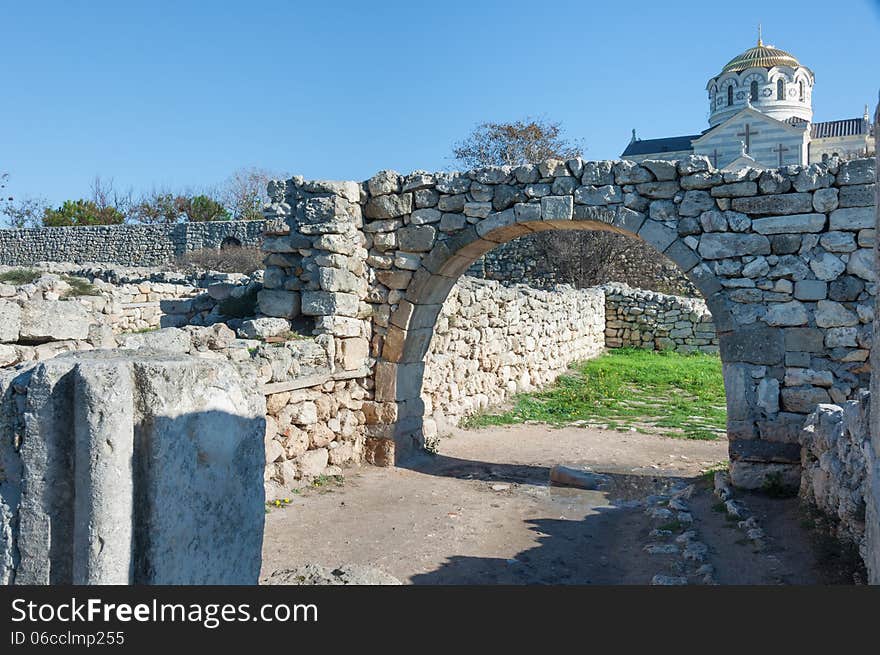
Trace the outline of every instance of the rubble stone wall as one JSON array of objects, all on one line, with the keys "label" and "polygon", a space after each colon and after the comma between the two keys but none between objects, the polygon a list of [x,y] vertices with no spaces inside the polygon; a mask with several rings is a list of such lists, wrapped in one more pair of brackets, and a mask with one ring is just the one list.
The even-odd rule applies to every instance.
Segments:
[{"label": "rubble stone wall", "polygon": [[845,402],[842,406],[821,403],[808,418],[801,433],[802,463],[800,497],[835,520],[837,537],[857,544],[864,559],[866,552],[865,530],[869,451],[870,398],[868,391],[863,391],[856,399]]},{"label": "rubble stone wall", "polygon": [[633,288],[618,284],[602,285],[605,296],[605,341],[608,348],[630,347],[654,350],[671,350],[682,353],[701,352],[718,354],[719,346],[711,313],[702,299],[669,295]]},{"label": "rubble stone wall", "polygon": [[156,266],[169,263],[186,252],[206,248],[218,248],[232,238],[237,245],[259,247],[266,227],[265,221],[222,221],[148,225],[127,224],[121,225],[17,229],[0,229],[0,265],[28,266],[41,262],[111,263],[127,266]]},{"label": "rubble stone wall", "polygon": [[603,292],[599,289],[579,290],[569,286],[559,286],[552,290],[539,290],[528,286],[462,277],[450,292],[440,313],[426,358],[422,397],[425,407],[426,438],[434,437],[437,429],[476,411],[502,402],[513,394],[532,390],[549,384],[573,362],[598,356],[604,349],[605,313]]}]

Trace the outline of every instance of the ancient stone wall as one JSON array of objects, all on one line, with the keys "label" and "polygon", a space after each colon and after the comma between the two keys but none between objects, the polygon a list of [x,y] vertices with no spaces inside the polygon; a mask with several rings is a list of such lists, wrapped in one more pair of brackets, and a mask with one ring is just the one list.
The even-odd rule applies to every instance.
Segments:
[{"label": "ancient stone wall", "polygon": [[[621,234],[566,231],[561,233],[526,235],[500,245],[479,258],[468,270],[468,275],[502,281],[514,281],[545,288],[560,284],[570,284],[581,287],[590,287],[612,282],[622,283],[632,287],[669,294],[699,297],[699,291],[680,269],[671,261],[657,254],[655,249],[642,241]],[[588,261],[584,262],[572,261],[573,255]],[[589,261],[598,258],[601,262]]]},{"label": "ancient stone wall", "polygon": [[801,433],[802,463],[800,497],[834,519],[837,536],[858,545],[864,559],[866,554],[865,521],[868,474],[869,424],[870,420],[869,393],[864,390],[857,399],[845,402],[842,406],[822,403],[808,418]]},{"label": "ancient stone wall", "polygon": [[[83,295],[65,296],[76,289],[70,285],[77,280],[52,273],[44,274],[30,283],[17,285],[0,283],[0,367],[49,358],[63,352],[122,346],[132,337],[125,334],[175,326],[202,326],[224,321],[238,328],[244,320],[223,313],[240,310],[252,314],[256,311],[256,295],[261,287],[258,279],[236,274],[203,274],[189,277],[174,273],[152,273],[141,276],[120,275],[121,271],[110,269],[100,271],[86,270],[70,273],[82,275],[78,282],[88,281],[94,288]],[[117,280],[116,285],[103,279]]]},{"label": "ancient stone wall", "polygon": [[483,254],[517,237],[547,230],[609,230],[637,236],[674,262],[699,289],[713,315],[725,375],[732,478],[735,484],[758,488],[769,473],[799,479],[800,448],[797,440],[803,420],[820,402],[843,402],[867,384],[876,277],[873,257],[875,174],[873,159],[766,170],[716,171],[705,158],[691,156],[677,162],[550,161],[522,167],[494,167],[465,172],[399,174],[385,170],[364,183],[293,180],[270,183],[267,217],[290,225],[290,234],[277,233],[263,243],[269,254],[261,308],[266,315],[291,318],[301,313],[315,318],[318,332],[334,337],[337,358],[356,368],[370,356],[375,357],[373,402],[382,406],[368,420],[367,455],[374,461],[390,463],[423,443],[424,402],[421,393],[425,357],[442,304],[457,279]]},{"label": "ancient stone wall", "polygon": [[122,225],[20,229],[0,229],[0,265],[29,266],[39,262],[111,263],[127,266],[156,266],[169,263],[184,253],[204,248],[218,248],[232,238],[237,245],[259,247],[266,227],[265,221],[217,221],[149,225],[128,224]]},{"label": "ancient stone wall", "polygon": [[579,290],[563,285],[552,290],[540,290],[524,285],[504,285],[498,282],[462,277],[453,288],[443,305],[426,358],[422,398],[425,404],[426,438],[433,438],[439,428],[457,422],[461,417],[502,402],[513,394],[532,390],[548,384],[567,368],[570,363],[595,357],[604,350],[604,294],[599,289]]},{"label": "ancient stone wall", "polygon": [[700,352],[709,353],[719,353],[719,345],[711,314],[703,299],[668,295],[639,289],[633,289],[625,285],[609,284],[601,287],[605,294],[605,341],[608,348],[630,347],[657,350],[671,350],[682,353]]}]

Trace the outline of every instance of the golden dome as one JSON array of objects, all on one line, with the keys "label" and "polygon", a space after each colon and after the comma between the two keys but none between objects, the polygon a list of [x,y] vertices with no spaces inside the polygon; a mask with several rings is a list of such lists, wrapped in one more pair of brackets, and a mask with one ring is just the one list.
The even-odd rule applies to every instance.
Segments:
[{"label": "golden dome", "polygon": [[735,57],[722,69],[722,73],[729,72],[739,72],[754,67],[770,68],[776,66],[784,66],[797,67],[801,66],[798,60],[787,52],[765,44],[759,39],[757,46],[749,49]]}]

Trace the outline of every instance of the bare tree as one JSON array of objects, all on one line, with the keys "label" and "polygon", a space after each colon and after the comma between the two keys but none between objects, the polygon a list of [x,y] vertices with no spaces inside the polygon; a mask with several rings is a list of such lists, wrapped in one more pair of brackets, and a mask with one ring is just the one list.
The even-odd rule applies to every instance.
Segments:
[{"label": "bare tree", "polygon": [[263,218],[262,209],[263,205],[268,202],[267,187],[269,180],[284,177],[261,168],[254,167],[237,169],[222,185],[217,195],[220,201],[232,214],[236,220],[258,220]]},{"label": "bare tree", "polygon": [[579,142],[567,140],[562,135],[561,123],[541,118],[527,118],[509,123],[486,122],[477,126],[466,139],[453,145],[453,155],[456,162],[468,168],[475,168],[496,165],[520,165],[540,162],[550,158],[567,159],[582,156],[583,145]]},{"label": "bare tree", "polygon": [[[458,164],[471,168],[495,165],[512,165],[535,164],[548,159],[571,159],[582,155],[585,146],[579,141],[565,139],[561,123],[541,118],[527,118],[510,123],[487,122],[478,125],[466,139],[453,145],[453,157]],[[536,255],[544,258],[547,266],[558,272],[559,278],[579,286],[591,286],[608,280],[638,245],[636,241],[611,232],[552,231],[531,237],[535,246]]]},{"label": "bare tree", "polygon": [[0,214],[6,217],[6,226],[10,228],[18,228],[16,229],[39,227],[42,223],[42,219],[45,212],[49,205],[45,199],[28,197],[16,199],[10,197],[5,199],[0,207]]},{"label": "bare tree", "polygon": [[134,203],[132,190],[121,191],[115,187],[113,178],[103,180],[100,175],[95,175],[90,185],[90,199],[99,210],[113,209],[129,218]]}]

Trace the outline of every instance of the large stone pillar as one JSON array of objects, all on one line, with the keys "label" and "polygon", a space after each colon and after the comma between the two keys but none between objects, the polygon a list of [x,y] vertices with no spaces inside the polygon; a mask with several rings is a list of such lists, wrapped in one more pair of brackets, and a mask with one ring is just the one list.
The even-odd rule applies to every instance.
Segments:
[{"label": "large stone pillar", "polygon": [[[255,584],[259,576],[264,518],[263,466],[264,462],[265,404],[262,393],[246,384],[231,363],[166,353],[122,350],[63,354],[3,382],[3,465],[20,471],[18,489],[3,487],[3,533],[7,584]],[[21,445],[17,452],[5,446],[16,442],[19,433]]]}]

